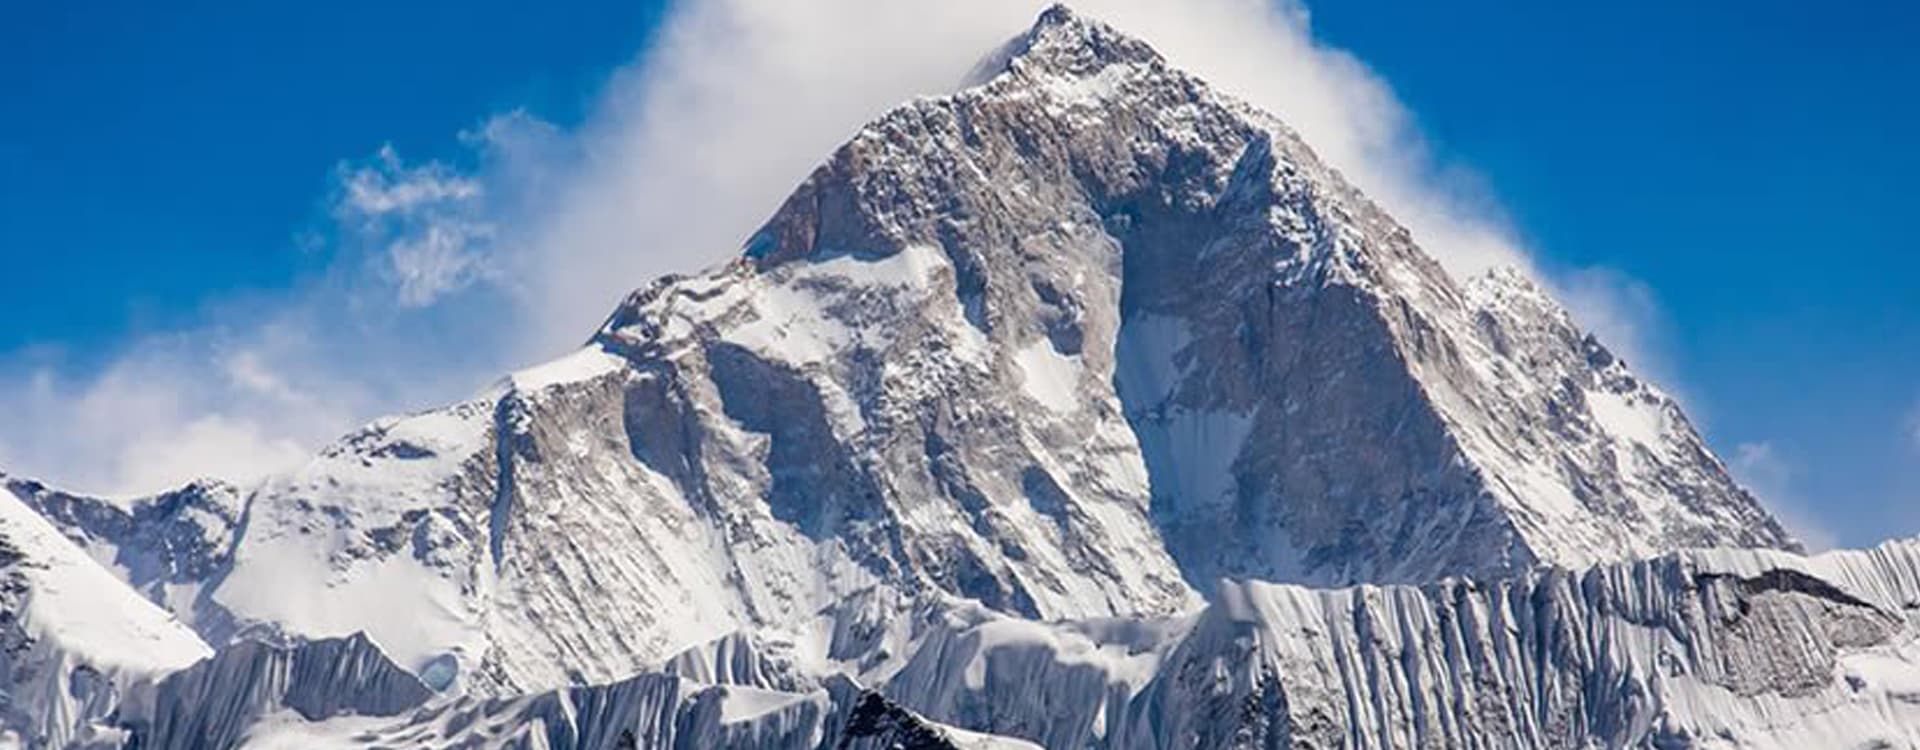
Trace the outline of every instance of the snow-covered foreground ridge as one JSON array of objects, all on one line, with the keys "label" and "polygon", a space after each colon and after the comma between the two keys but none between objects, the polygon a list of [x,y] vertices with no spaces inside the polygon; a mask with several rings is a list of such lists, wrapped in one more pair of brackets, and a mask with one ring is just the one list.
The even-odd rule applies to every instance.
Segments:
[{"label": "snow-covered foreground ridge", "polygon": [[[141,748],[251,747],[1115,747],[1138,748],[1289,747],[1915,747],[1920,741],[1920,539],[1812,557],[1769,551],[1692,551],[1580,571],[1542,570],[1507,580],[1323,589],[1255,582],[1223,582],[1214,602],[1195,613],[1165,618],[1032,622],[959,601],[926,602],[870,626],[881,633],[838,664],[811,663],[788,641],[738,632],[703,643],[624,680],[502,698],[434,693],[362,638],[317,640],[281,647],[244,639],[189,669],[123,684],[120,695],[96,701],[77,735],[107,747],[136,737]],[[89,664],[85,653],[68,653],[65,664]]]},{"label": "snow-covered foreground ridge", "polygon": [[255,488],[204,482],[151,498],[111,502],[6,479],[5,695],[0,721],[25,746],[889,747],[894,746],[1328,747],[1913,746],[1920,683],[1915,651],[1916,543],[1808,559],[1712,454],[1673,400],[1632,372],[1518,271],[1456,281],[1281,123],[1170,67],[1146,45],[1058,7],[990,58],[968,89],[907,104],[866,126],[793,193],[732,263],[636,290],[577,353],[510,376],[473,401],[371,424]]}]

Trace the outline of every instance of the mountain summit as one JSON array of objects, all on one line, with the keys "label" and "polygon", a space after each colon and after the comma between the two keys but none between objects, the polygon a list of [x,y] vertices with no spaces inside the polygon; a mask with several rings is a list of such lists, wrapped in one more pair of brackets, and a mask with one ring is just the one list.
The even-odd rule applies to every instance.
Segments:
[{"label": "mountain summit", "polygon": [[[909,534],[901,565],[918,556],[958,561],[997,583],[982,589],[940,582],[958,594],[1049,600],[1057,573],[1021,570],[1040,561],[995,553],[1008,538],[1064,556],[1099,556],[1112,533],[1148,524],[1189,585],[1204,592],[1219,575],[1326,584],[1423,581],[1451,574],[1494,574],[1544,564],[1576,566],[1694,546],[1792,546],[1783,529],[1731,480],[1671,399],[1634,375],[1535,286],[1511,270],[1456,284],[1399,225],[1327,166],[1285,125],[1172,68],[1146,45],[1057,6],[993,60],[994,76],[955,97],[912,103],[869,125],[810,177],[751,241],[738,285],[805,289],[820,269],[914,267],[912,303],[855,280],[792,310],[750,293],[738,303],[686,304],[685,283],[642,292],[624,306],[598,340],[619,352],[684,351],[693,337],[710,350],[716,338],[791,383],[794,396],[855,419],[825,422],[801,439],[847,455],[848,477],[878,473],[894,486],[848,502],[845,529],[898,526],[903,507],[934,508],[954,533]],[[888,331],[888,340],[803,341],[824,328]],[[1093,575],[1140,603],[1140,586],[1095,568]],[[890,403],[906,387],[937,398]],[[962,403],[984,412],[978,420],[953,413]],[[758,337],[734,334],[758,326],[779,329]],[[690,364],[676,373],[729,372]]]},{"label": "mountain summit", "polygon": [[[1458,280],[1281,122],[1172,67],[1147,45],[1057,5],[986,61],[965,91],[906,104],[865,126],[792,193],[732,262],[693,276],[663,278],[627,296],[583,350],[511,376],[482,399],[370,425],[245,494],[214,486],[116,508],[24,484],[8,485],[97,561],[214,644],[244,643],[150,685],[116,720],[152,747],[194,736],[196,706],[222,704],[222,734],[279,709],[316,721],[347,709],[401,717],[353,737],[399,745],[430,737],[540,746],[816,746],[960,741],[972,736],[926,718],[1067,747],[1279,744],[1630,744],[1753,719],[1732,695],[1825,695],[1851,651],[1900,643],[1920,592],[1920,553],[1906,546],[1810,561],[1711,453],[1673,399],[1635,374],[1518,270]],[[293,677],[256,684],[226,678],[262,668]],[[1708,706],[1682,717],[1668,699]]]},{"label": "mountain summit", "polygon": [[[198,618],[314,636],[366,631],[411,669],[438,662],[494,691],[616,679],[712,634],[738,627],[802,631],[835,607],[893,610],[930,597],[975,600],[996,611],[1036,619],[1166,615],[1191,610],[1225,577],[1330,585],[1505,576],[1544,564],[1576,567],[1696,546],[1786,547],[1788,536],[1731,480],[1671,400],[1627,371],[1537,288],[1512,272],[1456,284],[1394,221],[1328,167],[1286,126],[1171,67],[1147,45],[1057,7],[992,59],[984,82],[948,97],[912,101],[865,126],[795,190],[734,261],[699,275],[663,279],[626,298],[585,350],[510,378],[494,397],[372,426],[256,492],[229,570],[203,592]],[[435,603],[436,618],[368,621],[352,612],[391,597]]]}]

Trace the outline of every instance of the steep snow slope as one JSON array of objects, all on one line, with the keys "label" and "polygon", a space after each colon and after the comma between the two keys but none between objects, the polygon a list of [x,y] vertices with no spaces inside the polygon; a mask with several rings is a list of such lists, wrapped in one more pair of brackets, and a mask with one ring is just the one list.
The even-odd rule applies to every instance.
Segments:
[{"label": "steep snow slope", "polygon": [[130,681],[179,669],[212,653],[205,643],[168,613],[141,598],[64,537],[51,524],[13,496],[0,497],[0,674],[6,677],[0,689],[0,744],[33,747],[65,747],[69,742],[111,741],[113,731],[94,726],[118,704],[121,687]]}]

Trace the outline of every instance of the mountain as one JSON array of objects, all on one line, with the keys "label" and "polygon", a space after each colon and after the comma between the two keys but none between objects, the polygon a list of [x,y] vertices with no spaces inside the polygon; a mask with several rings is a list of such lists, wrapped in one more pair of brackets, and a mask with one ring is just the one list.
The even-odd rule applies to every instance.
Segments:
[{"label": "mountain", "polygon": [[864,127],[797,188],[732,261],[697,275],[659,279],[626,297],[580,351],[507,377],[475,400],[365,426],[293,470],[245,489],[209,482],[129,502],[80,497],[13,479],[11,513],[45,525],[34,554],[71,560],[117,587],[118,627],[185,633],[192,657],[112,673],[113,698],[41,727],[31,746],[58,746],[88,727],[150,747],[363,745],[475,747],[965,747],[1799,746],[1824,734],[1909,748],[1920,712],[1920,543],[1808,559],[1705,445],[1672,398],[1633,373],[1518,270],[1457,281],[1281,122],[1170,66],[1147,45],[1057,6],[986,61],[965,90],[905,104]]},{"label": "mountain", "polygon": [[201,638],[162,609],[145,600],[70,542],[55,526],[20,502],[0,502],[0,675],[4,675],[4,692],[0,694],[0,745],[65,747],[71,744],[116,742],[123,737],[111,724],[100,725],[120,701],[122,686],[185,668],[214,653]]}]

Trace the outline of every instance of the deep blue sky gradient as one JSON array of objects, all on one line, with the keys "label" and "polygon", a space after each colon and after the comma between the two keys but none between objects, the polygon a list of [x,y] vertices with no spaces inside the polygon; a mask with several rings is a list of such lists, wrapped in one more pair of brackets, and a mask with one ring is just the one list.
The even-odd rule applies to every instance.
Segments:
[{"label": "deep blue sky gradient", "polygon": [[614,68],[631,60],[662,13],[654,2],[589,3],[558,7],[509,0],[299,3],[113,1],[65,3],[29,0],[0,23],[0,91],[9,105],[0,123],[0,248],[15,276],[6,316],[0,316],[0,352],[31,343],[111,341],[131,327],[162,329],[193,315],[202,299],[238,289],[278,288],[326,263],[301,242],[301,231],[321,225],[336,163],[369,156],[388,142],[409,160],[460,159],[469,154],[454,135],[493,113],[523,108],[561,125],[577,120]]},{"label": "deep blue sky gradient", "polygon": [[[1550,268],[1613,267],[1651,287],[1664,319],[1655,347],[1723,455],[1742,443],[1769,442],[1794,467],[1794,490],[1845,543],[1920,531],[1920,455],[1908,429],[1920,403],[1920,145],[1920,7],[1905,3],[1665,2],[1556,3],[1324,0],[1312,6],[1317,34],[1363,59],[1394,86],[1444,159],[1473,166]],[[134,334],[188,322],[206,301],[244,291],[282,288],[326,263],[299,238],[322,221],[335,164],[390,143],[411,160],[465,156],[453,134],[492,113],[521,107],[560,125],[577,120],[609,73],[643,46],[662,11],[657,2],[572,3],[564,7],[512,2],[173,3],[28,1],[0,26],[0,252],[9,276],[0,354],[36,345],[105,352]]]}]

